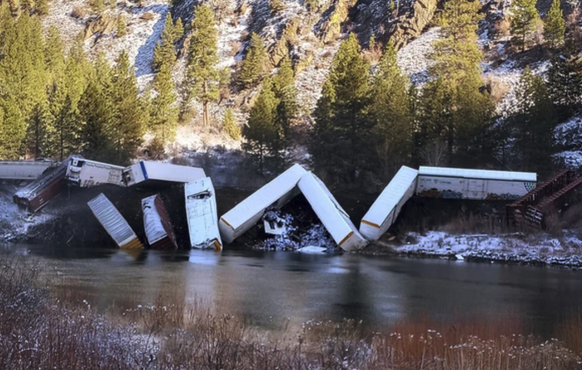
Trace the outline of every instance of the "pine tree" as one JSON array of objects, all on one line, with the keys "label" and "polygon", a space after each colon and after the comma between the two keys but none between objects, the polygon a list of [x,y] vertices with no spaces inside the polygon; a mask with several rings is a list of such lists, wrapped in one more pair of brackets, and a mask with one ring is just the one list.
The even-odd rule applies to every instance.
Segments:
[{"label": "pine tree", "polygon": [[256,86],[265,76],[267,72],[266,67],[268,59],[268,55],[262,39],[258,34],[252,32],[249,50],[241,70],[240,79],[245,88],[250,88]]},{"label": "pine tree", "polygon": [[173,42],[175,43],[181,39],[184,35],[184,28],[183,23],[181,18],[178,18],[174,26],[173,31],[174,38]]},{"label": "pine tree", "polygon": [[122,37],[126,35],[127,33],[127,31],[126,20],[124,16],[120,15],[117,19],[117,34],[116,32],[117,37]]},{"label": "pine tree", "polygon": [[80,149],[81,144],[79,138],[80,133],[79,131],[80,127],[78,126],[79,114],[77,110],[73,108],[71,97],[67,96],[54,121],[54,125],[56,140],[55,147],[57,156],[62,160],[69,155],[78,152]]},{"label": "pine tree", "polygon": [[83,42],[82,38],[77,38],[71,47],[66,61],[65,72],[65,85],[72,104],[73,110],[77,110],[77,105],[81,97],[88,84],[88,79],[90,74],[91,68],[90,64],[86,60],[83,48]]},{"label": "pine tree", "polygon": [[[443,13],[439,19],[442,39],[434,42],[434,52],[432,56],[435,62],[429,69],[429,75],[433,78],[423,88],[421,103],[422,107],[421,111],[423,124],[421,137],[427,147],[442,147],[442,143],[446,143],[447,153],[449,163],[463,161],[478,148],[481,154],[485,145],[483,132],[489,125],[493,104],[489,93],[484,90],[484,84],[480,75],[480,63],[482,56],[477,44],[477,32],[478,22],[483,17],[479,13],[481,6],[479,2],[464,0],[451,0],[445,4]],[[454,153],[460,154],[455,160]],[[438,160],[443,161],[439,152]],[[434,164],[435,157],[429,160]],[[426,152],[426,148],[420,148]]]},{"label": "pine tree", "polygon": [[127,163],[142,142],[144,125],[143,116],[138,95],[138,88],[133,66],[129,63],[129,58],[126,52],[122,51],[116,61],[116,65],[113,69],[111,95],[113,110],[113,116],[111,121],[110,130],[111,140],[116,157],[116,163]]},{"label": "pine tree", "polygon": [[27,150],[34,158],[51,157],[55,148],[54,138],[55,134],[52,117],[49,108],[44,102],[35,107],[28,125],[27,136]]},{"label": "pine tree", "polygon": [[441,39],[433,43],[434,51],[430,58],[436,62],[429,70],[429,75],[434,78],[442,77],[453,89],[460,83],[466,74],[471,74],[479,71],[479,66],[482,56],[477,44],[477,35],[478,23],[483,17],[479,12],[482,6],[478,1],[460,0],[452,0],[445,3],[443,12],[439,20]]},{"label": "pine tree", "polygon": [[548,76],[547,87],[550,98],[559,114],[562,119],[567,119],[582,100],[582,63],[577,54],[570,54],[564,51],[559,55],[555,56],[552,60],[548,72]]},{"label": "pine tree", "polygon": [[322,96],[319,100],[315,112],[315,123],[311,137],[310,150],[316,170],[329,173],[338,181],[354,183],[361,171],[369,170],[371,165],[370,160],[373,156],[373,147],[369,144],[372,140],[371,123],[366,114],[369,90],[369,64],[360,54],[360,50],[355,34],[350,34],[347,40],[343,41],[333,60],[332,66],[322,90]]},{"label": "pine tree", "polygon": [[559,43],[563,41],[565,32],[565,21],[563,17],[562,11],[560,8],[560,0],[553,0],[551,7],[546,16],[544,27],[544,37],[549,44],[552,49]]},{"label": "pine tree", "polygon": [[35,0],[34,5],[34,10],[36,14],[41,15],[47,15],[49,11],[48,1],[46,0]]},{"label": "pine tree", "polygon": [[288,151],[290,140],[290,132],[292,120],[295,118],[298,112],[298,107],[296,99],[297,93],[295,86],[295,81],[290,57],[286,56],[281,61],[278,72],[273,78],[273,90],[278,101],[276,112],[275,122],[277,133],[272,149],[272,154],[275,158],[280,169],[284,167],[286,152]]},{"label": "pine tree", "polygon": [[113,110],[112,104],[108,96],[99,86],[97,82],[91,79],[78,104],[79,110],[79,119],[81,124],[80,137],[83,154],[88,158],[104,162],[115,161],[111,140],[110,129],[113,119]]},{"label": "pine tree", "polygon": [[247,123],[243,128],[242,133],[246,140],[243,144],[243,149],[247,152],[256,157],[259,167],[260,174],[264,174],[266,156],[272,151],[272,145],[276,139],[277,131],[275,126],[276,110],[278,102],[272,90],[272,84],[270,79],[266,79],[263,84],[262,89],[255,103],[251,109]]},{"label": "pine tree", "polygon": [[48,1],[46,0],[35,0],[35,6],[34,4],[35,12],[35,13],[41,16],[43,15],[47,15],[49,12],[49,8]]},{"label": "pine tree", "polygon": [[218,36],[212,12],[206,5],[196,6],[194,13],[194,19],[192,23],[192,32],[190,48],[189,67],[188,73],[193,83],[193,92],[203,104],[203,123],[207,126],[210,120],[209,113],[209,103],[217,100],[218,96],[217,81],[219,77],[215,67],[218,61],[218,50],[217,46]]},{"label": "pine tree", "polygon": [[8,98],[4,99],[0,98],[0,137],[2,145],[0,145],[0,158],[9,160],[14,159],[19,159],[21,154],[21,146],[26,134],[26,121],[20,111],[19,105],[14,99]]},{"label": "pine tree", "polygon": [[50,79],[51,83],[57,81],[61,82],[64,78],[65,70],[65,62],[64,49],[60,34],[55,25],[51,25],[49,29],[44,51],[46,68],[50,75]]},{"label": "pine tree", "polygon": [[407,88],[408,80],[401,70],[397,63],[397,54],[391,40],[387,45],[383,55],[379,62],[373,78],[373,83],[370,94],[371,98],[369,110],[371,118],[375,125],[374,131],[376,135],[376,150],[382,171],[381,176],[384,181],[388,180],[403,163],[409,162],[411,133],[411,122],[409,100]]},{"label": "pine tree", "polygon": [[511,11],[513,15],[511,22],[511,33],[513,36],[513,41],[516,45],[521,47],[521,51],[524,51],[528,40],[536,29],[536,25],[539,15],[535,6],[536,4],[536,0],[516,0],[512,2]]},{"label": "pine tree", "polygon": [[176,58],[176,52],[175,48],[174,43],[176,39],[175,28],[173,24],[172,18],[169,11],[166,16],[165,22],[164,29],[162,33],[161,40],[156,46],[154,50],[154,56],[153,61],[155,69],[159,70],[162,64],[166,63],[171,68],[175,64]]},{"label": "pine tree", "polygon": [[237,141],[241,139],[242,135],[240,126],[237,123],[231,108],[227,108],[225,112],[223,123],[223,128],[230,138]]},{"label": "pine tree", "polygon": [[162,144],[175,140],[178,114],[178,110],[175,104],[176,98],[174,92],[174,85],[170,71],[166,64],[162,64],[161,68],[154,81],[154,88],[157,93],[152,103],[151,120],[151,126],[153,131]]},{"label": "pine tree", "polygon": [[552,165],[551,160],[551,156],[553,149],[553,130],[556,124],[556,119],[550,98],[544,82],[541,76],[534,75],[528,66],[523,73],[516,93],[518,114],[512,119],[517,132],[515,146],[519,151],[521,158],[522,165],[521,166],[522,170],[533,171],[543,174],[548,174],[551,170]]}]

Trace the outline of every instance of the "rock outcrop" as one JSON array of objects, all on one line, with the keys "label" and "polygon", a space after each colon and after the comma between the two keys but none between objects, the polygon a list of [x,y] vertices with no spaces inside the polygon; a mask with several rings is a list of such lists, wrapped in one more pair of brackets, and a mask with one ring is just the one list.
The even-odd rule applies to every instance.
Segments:
[{"label": "rock outcrop", "polygon": [[424,30],[430,23],[439,4],[439,0],[416,0],[412,6],[410,11],[406,13],[396,22],[394,24],[388,33],[397,50],[403,47],[411,40],[421,35]]}]

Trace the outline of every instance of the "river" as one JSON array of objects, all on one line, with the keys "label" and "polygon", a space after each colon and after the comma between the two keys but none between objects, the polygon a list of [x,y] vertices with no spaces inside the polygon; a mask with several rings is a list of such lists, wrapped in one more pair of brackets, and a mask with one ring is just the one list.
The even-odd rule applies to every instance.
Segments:
[{"label": "river", "polygon": [[226,250],[221,253],[210,251],[147,251],[133,252],[92,248],[64,248],[60,246],[18,245],[7,247],[14,253],[37,257],[44,266],[46,279],[56,294],[71,300],[86,301],[102,311],[112,304],[124,308],[155,304],[157,297],[171,295],[187,303],[200,302],[214,311],[229,313],[246,319],[249,323],[268,329],[275,329],[287,321],[297,325],[308,320],[329,320],[340,321],[345,318],[356,319],[373,328],[388,328],[399,322],[425,321],[448,325],[464,321],[485,324],[493,321],[510,323],[522,333],[535,333],[550,338],[566,320],[578,314],[582,301],[582,272],[565,269],[496,264],[459,262],[431,259],[417,259],[356,255],[318,255],[284,252]]}]

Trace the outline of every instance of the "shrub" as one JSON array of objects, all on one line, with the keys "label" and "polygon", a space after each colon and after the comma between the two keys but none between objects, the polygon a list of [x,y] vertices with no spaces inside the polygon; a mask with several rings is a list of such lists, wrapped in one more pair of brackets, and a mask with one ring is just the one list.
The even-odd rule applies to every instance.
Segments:
[{"label": "shrub", "polygon": [[117,20],[117,37],[122,37],[126,35],[127,33],[126,21],[124,16],[120,15]]},{"label": "shrub", "polygon": [[72,11],[71,14],[72,17],[78,19],[84,19],[87,14],[87,12],[85,8],[80,6],[75,6]]},{"label": "shrub", "polygon": [[140,17],[142,20],[149,21],[154,19],[155,17],[154,13],[150,12],[146,12]]}]

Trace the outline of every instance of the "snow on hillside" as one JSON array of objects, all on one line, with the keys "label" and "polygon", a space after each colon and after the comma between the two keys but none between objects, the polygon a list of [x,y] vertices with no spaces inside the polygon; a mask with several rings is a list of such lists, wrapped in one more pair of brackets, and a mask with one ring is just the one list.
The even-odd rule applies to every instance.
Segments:
[{"label": "snow on hillside", "polygon": [[554,131],[554,139],[555,143],[562,151],[554,155],[554,159],[560,164],[572,169],[578,169],[582,167],[582,117],[577,116],[557,126]]},{"label": "snow on hillside", "polygon": [[[297,100],[302,112],[309,114],[315,109],[318,100],[321,96],[321,89],[326,79],[330,69],[333,58],[339,48],[339,42],[324,47],[317,51],[315,49],[314,61],[307,67],[296,75],[296,80],[295,84],[297,91]],[[306,50],[312,48],[312,45],[306,43],[299,46]]]},{"label": "snow on hillside", "polygon": [[60,32],[64,45],[71,45],[76,36],[84,29],[84,21],[73,18],[71,14],[74,8],[78,6],[83,7],[85,3],[83,0],[75,0],[71,1],[63,0],[51,0],[50,5],[49,14],[44,17],[42,21],[43,29],[46,33],[51,25],[56,26]]},{"label": "snow on hillside", "polygon": [[432,43],[440,38],[440,27],[433,27],[419,37],[409,43],[398,52],[398,64],[403,71],[408,74],[410,81],[418,85],[422,85],[428,81],[428,77],[427,70],[431,64],[429,57],[433,50]]},{"label": "snow on hillside", "polygon": [[433,256],[451,257],[455,256],[459,259],[479,259],[504,262],[517,262],[551,264],[575,266],[582,266],[582,242],[574,232],[565,229],[565,237],[555,238],[545,234],[529,237],[519,234],[514,234],[501,236],[481,235],[453,235],[438,231],[430,231],[426,235],[410,234],[418,242],[394,247],[397,252],[405,254],[419,254]]},{"label": "snow on hillside", "polygon": [[[160,39],[165,23],[165,17],[170,8],[167,1],[152,0],[144,2],[143,7],[131,6],[123,9],[120,14],[126,17],[127,31],[127,35],[118,38],[115,32],[107,35],[97,34],[89,38],[85,43],[85,50],[95,57],[99,52],[103,52],[110,61],[114,61],[123,49],[125,50],[135,65],[136,74],[140,88],[144,88],[147,83],[153,79],[154,75],[152,62],[154,49]],[[145,14],[151,15],[151,19],[143,19]]]}]

